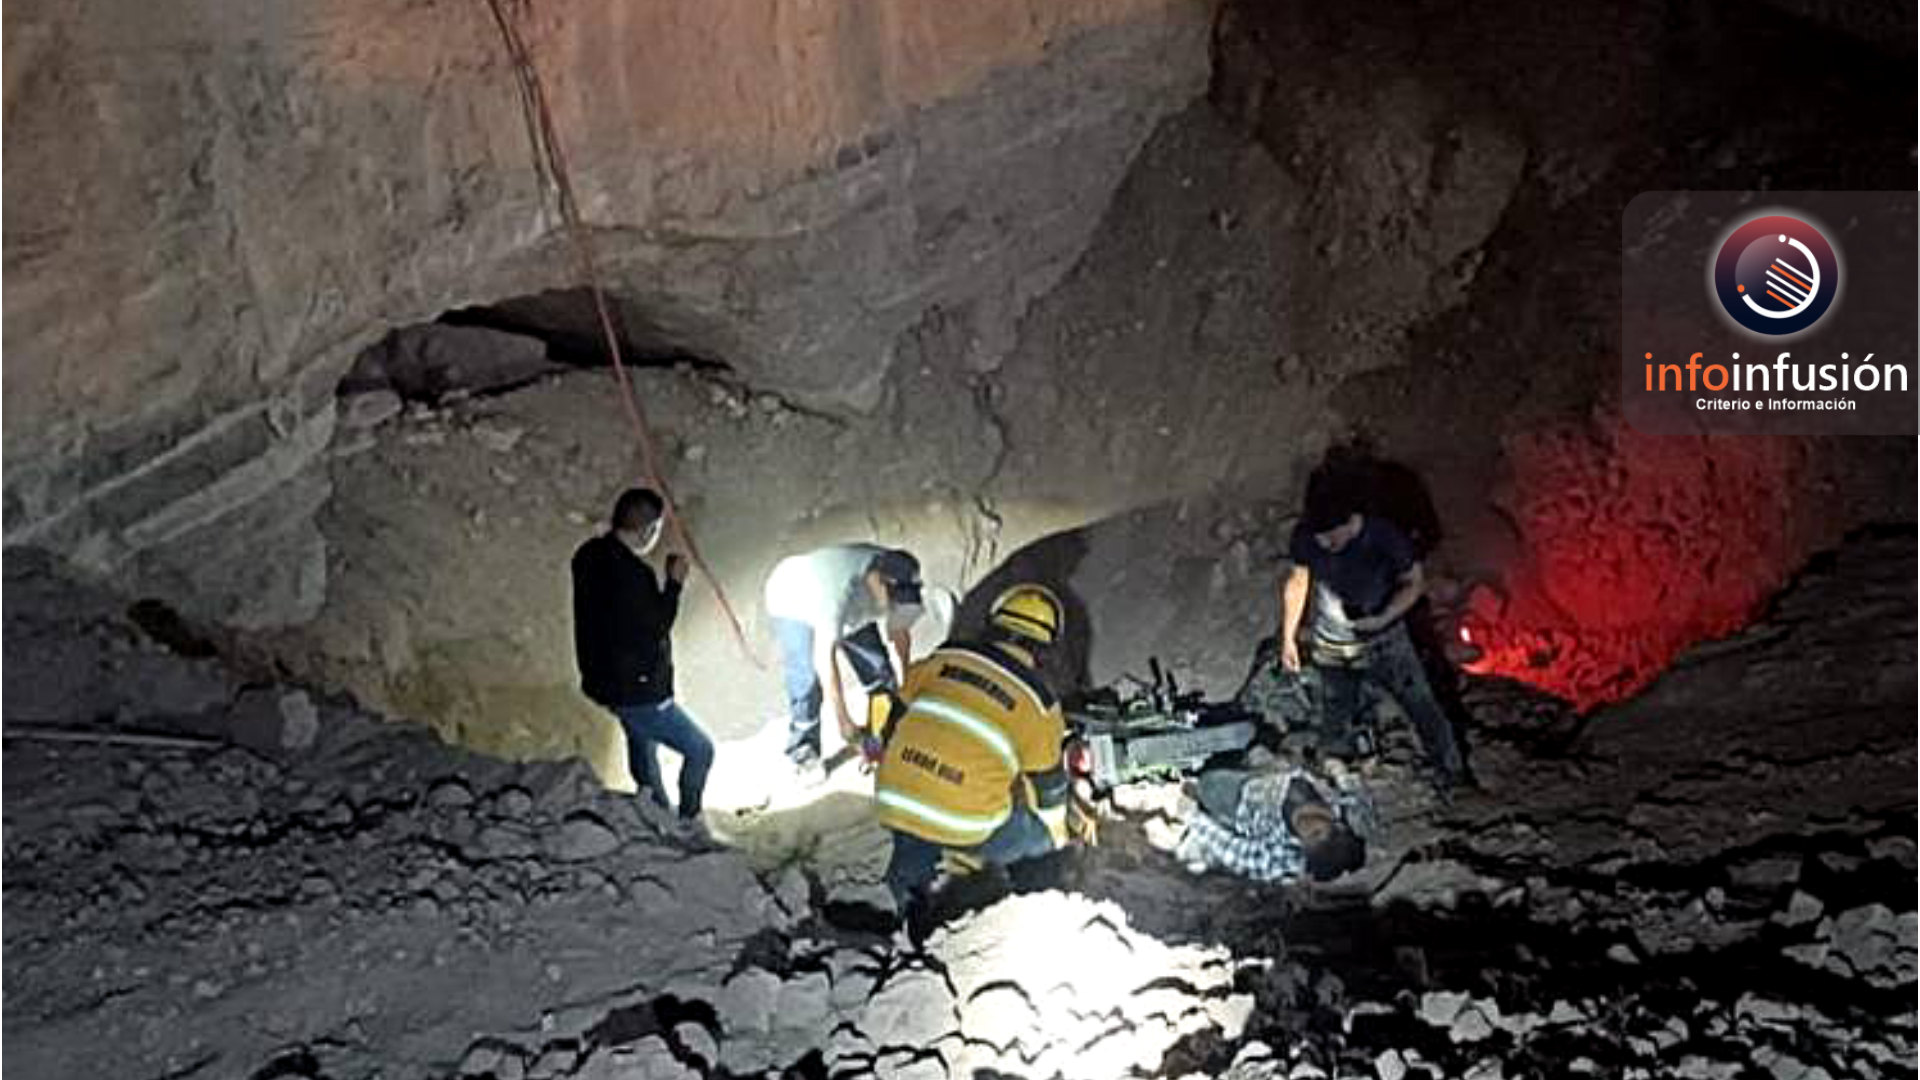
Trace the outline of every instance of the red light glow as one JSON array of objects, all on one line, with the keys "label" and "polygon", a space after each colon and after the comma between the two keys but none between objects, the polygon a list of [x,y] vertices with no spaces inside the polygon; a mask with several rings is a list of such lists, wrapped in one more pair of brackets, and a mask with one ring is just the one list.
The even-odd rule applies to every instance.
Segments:
[{"label": "red light glow", "polygon": [[1567,699],[1583,710],[1628,696],[1650,683],[1685,647],[1732,633],[1749,622],[1807,552],[1791,512],[1800,447],[1789,439],[1717,432],[1659,435],[1638,431],[1613,416],[1588,425],[1530,432],[1508,440],[1509,485],[1498,501],[1517,529],[1522,553],[1502,576],[1503,597],[1486,588],[1470,597],[1460,636],[1483,652],[1468,670],[1512,677]]}]

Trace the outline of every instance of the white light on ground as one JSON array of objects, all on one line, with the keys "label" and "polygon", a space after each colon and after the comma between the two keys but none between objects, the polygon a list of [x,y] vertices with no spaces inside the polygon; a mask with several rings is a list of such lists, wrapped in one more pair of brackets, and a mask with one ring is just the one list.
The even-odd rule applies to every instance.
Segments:
[{"label": "white light on ground", "polygon": [[961,919],[934,935],[927,947],[944,962],[961,1006],[958,1061],[949,1061],[953,1075],[971,1075],[976,1068],[1006,1067],[1008,1060],[1031,1061],[1023,1076],[1110,1077],[1156,1070],[1168,1049],[1183,1037],[1212,1028],[1230,1040],[1241,1036],[1255,1000],[1232,989],[1236,973],[1244,964],[1223,947],[1187,944],[1169,945],[1135,929],[1120,906],[1054,891],[1013,897]]}]

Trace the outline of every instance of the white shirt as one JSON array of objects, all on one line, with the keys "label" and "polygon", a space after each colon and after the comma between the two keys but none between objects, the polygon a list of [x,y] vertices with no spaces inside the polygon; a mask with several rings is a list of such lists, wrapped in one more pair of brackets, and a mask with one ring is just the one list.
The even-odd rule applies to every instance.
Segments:
[{"label": "white shirt", "polygon": [[875,558],[886,549],[872,544],[834,545],[787,557],[777,564],[767,580],[764,601],[770,616],[804,622],[819,632],[842,637],[880,619],[884,614],[874,602],[863,578]]}]

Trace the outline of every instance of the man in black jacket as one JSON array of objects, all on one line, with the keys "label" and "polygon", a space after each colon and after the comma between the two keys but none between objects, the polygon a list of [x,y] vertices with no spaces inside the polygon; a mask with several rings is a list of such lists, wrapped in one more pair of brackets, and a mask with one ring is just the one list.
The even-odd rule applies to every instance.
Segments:
[{"label": "man in black jacket", "polygon": [[683,819],[696,820],[715,749],[709,737],[674,701],[670,636],[687,571],[687,559],[677,552],[666,556],[664,587],[643,557],[658,545],[664,521],[664,500],[652,490],[636,488],[622,493],[615,505],[609,530],[581,544],[571,562],[576,657],[585,696],[613,713],[626,735],[631,773],[641,795],[667,807],[655,747],[662,744],[682,755],[678,812]]}]

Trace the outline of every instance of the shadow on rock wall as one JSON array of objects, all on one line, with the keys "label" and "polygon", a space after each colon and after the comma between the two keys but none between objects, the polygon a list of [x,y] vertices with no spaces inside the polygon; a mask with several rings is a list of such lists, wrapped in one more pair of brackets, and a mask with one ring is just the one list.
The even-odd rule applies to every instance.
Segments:
[{"label": "shadow on rock wall", "polygon": [[1025,583],[1043,584],[1058,596],[1066,608],[1062,642],[1042,657],[1041,673],[1056,694],[1086,686],[1096,630],[1086,602],[1069,584],[1090,547],[1084,530],[1074,530],[1045,537],[1016,551],[965,594],[954,622],[954,637],[964,639],[985,633],[992,604],[1008,588]]}]

